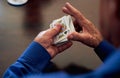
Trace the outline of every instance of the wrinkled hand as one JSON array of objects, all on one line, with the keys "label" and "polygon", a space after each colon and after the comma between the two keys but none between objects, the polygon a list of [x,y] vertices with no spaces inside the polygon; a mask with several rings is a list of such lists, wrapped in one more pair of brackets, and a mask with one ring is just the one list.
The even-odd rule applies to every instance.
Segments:
[{"label": "wrinkled hand", "polygon": [[58,26],[53,27],[55,28],[49,29],[39,33],[38,36],[33,40],[36,42],[37,42],[43,46],[48,52],[51,56],[52,58],[58,54],[59,53],[65,50],[71,46],[72,45],[72,41],[71,43],[70,41],[64,44],[59,46],[53,45],[53,39],[60,31],[62,26],[60,25],[56,25]]},{"label": "wrinkled hand", "polygon": [[94,24],[87,19],[82,15],[80,11],[79,11],[75,8],[69,3],[67,2],[65,6],[63,8],[63,12],[72,16],[75,18],[75,22],[74,23],[75,27],[78,27],[76,28],[77,30],[75,31],[79,31],[81,28],[81,32],[75,32],[71,33],[68,37],[68,39],[72,40],[79,41],[89,46],[94,48],[98,46],[99,44],[103,39],[100,33],[97,29],[98,28],[95,28]]}]

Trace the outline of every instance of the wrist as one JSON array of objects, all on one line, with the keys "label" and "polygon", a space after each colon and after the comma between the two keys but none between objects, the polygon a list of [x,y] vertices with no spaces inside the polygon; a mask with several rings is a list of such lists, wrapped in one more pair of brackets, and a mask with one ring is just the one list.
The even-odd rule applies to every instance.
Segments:
[{"label": "wrist", "polygon": [[35,38],[34,41],[38,43],[43,47],[44,47],[44,48],[51,57],[52,59],[57,53],[53,51],[52,51],[51,47],[45,44],[50,44],[45,42],[40,42],[42,41],[37,38]]},{"label": "wrist", "polygon": [[101,38],[98,39],[94,47],[92,48],[96,48],[98,45],[99,47],[99,45],[103,40],[102,36]]}]

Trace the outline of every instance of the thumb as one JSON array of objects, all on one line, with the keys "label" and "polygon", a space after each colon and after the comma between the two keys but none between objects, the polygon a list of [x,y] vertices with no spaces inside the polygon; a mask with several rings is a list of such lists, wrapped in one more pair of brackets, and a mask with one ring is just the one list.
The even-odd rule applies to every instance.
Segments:
[{"label": "thumb", "polygon": [[50,31],[47,32],[47,36],[48,34],[51,38],[55,36],[59,33],[60,33],[62,26],[59,24],[56,25],[56,26],[48,30]]},{"label": "thumb", "polygon": [[68,37],[69,40],[79,41],[83,40],[83,38],[82,33],[74,32],[68,35]]}]

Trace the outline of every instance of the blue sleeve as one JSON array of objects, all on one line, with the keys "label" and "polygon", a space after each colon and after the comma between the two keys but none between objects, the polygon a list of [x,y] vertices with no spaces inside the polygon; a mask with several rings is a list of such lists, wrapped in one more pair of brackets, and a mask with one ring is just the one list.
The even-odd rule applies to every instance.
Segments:
[{"label": "blue sleeve", "polygon": [[85,74],[75,75],[71,75],[61,71],[61,72],[52,73],[48,74],[37,74],[33,75],[33,74],[26,77],[27,78],[57,78],[55,77],[60,78],[120,78],[120,50],[118,50],[118,51],[113,53],[113,55],[110,55],[106,61],[103,62],[105,63],[98,68],[92,72]]},{"label": "blue sleeve", "polygon": [[[117,51],[119,52],[116,52],[112,53],[110,49],[110,51],[110,55],[109,54],[109,53],[107,53],[108,50],[109,52],[109,49],[106,49],[106,55],[107,54],[110,56],[108,57],[107,55],[107,59],[108,58],[105,62],[104,60],[104,64],[99,67],[99,68],[92,72],[87,74],[80,75],[74,76],[76,75],[68,75],[68,74],[64,72],[60,72],[49,74],[44,74],[40,73],[46,66],[50,60],[51,58],[47,51],[39,44],[35,42],[32,42],[31,44],[25,51],[17,61],[7,69],[5,73],[4,78],[18,78],[22,77],[29,78],[57,78],[55,77],[60,78],[115,78],[119,76],[120,72],[120,60],[119,62],[120,58],[120,50]],[[102,42],[99,46],[99,47],[103,47],[104,42]],[[104,49],[103,50],[104,52]]]},{"label": "blue sleeve", "polygon": [[116,50],[117,49],[106,41],[104,40],[94,49],[96,53],[102,61],[105,61],[109,55],[113,54]]},{"label": "blue sleeve", "polygon": [[74,78],[120,78],[120,49],[119,49],[117,50],[112,54],[107,57],[106,61],[104,61],[104,64],[103,64],[98,68],[92,72],[81,76],[82,75],[80,75]]},{"label": "blue sleeve", "polygon": [[114,53],[108,57],[104,63],[105,64],[102,64],[99,68],[94,71],[94,74],[100,77],[101,78],[120,78],[120,49],[116,51]]},{"label": "blue sleeve", "polygon": [[31,73],[33,74],[34,73],[40,73],[46,66],[49,62],[51,58],[47,51],[38,43],[36,42],[32,42],[29,46],[24,52],[18,59],[18,60],[7,69],[3,77],[4,78],[17,78],[22,77]]}]

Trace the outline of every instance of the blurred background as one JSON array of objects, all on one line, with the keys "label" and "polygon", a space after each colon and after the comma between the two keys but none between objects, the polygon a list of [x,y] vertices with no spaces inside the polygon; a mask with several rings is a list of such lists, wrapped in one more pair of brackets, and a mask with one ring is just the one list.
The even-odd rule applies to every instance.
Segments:
[{"label": "blurred background", "polygon": [[[64,6],[66,2],[69,2],[79,10],[91,21],[101,30],[104,37],[106,39],[117,47],[119,46],[119,42],[120,42],[118,38],[118,34],[120,31],[118,30],[119,24],[119,18],[115,18],[119,16],[119,11],[120,10],[116,11],[116,5],[120,5],[115,2],[118,1],[119,3],[119,0],[28,0],[28,3],[22,6],[12,6],[8,4],[6,0],[0,0],[0,78],[9,65],[13,63],[21,54],[27,47],[32,41],[39,32],[49,28],[49,24],[55,19],[59,18],[65,15],[61,10],[63,6]],[[70,65],[68,64],[73,64],[87,68],[92,70],[95,69],[102,64],[101,60],[100,60],[96,54],[95,55],[94,49],[88,47],[80,43],[74,42],[74,44],[71,48],[56,56],[52,61],[60,68],[65,68],[63,67]],[[118,16],[115,15],[117,15],[116,12],[118,12]],[[112,26],[114,26],[115,24],[116,28]],[[116,20],[117,22],[118,24],[116,24]],[[114,30],[111,29],[114,28]],[[114,22],[113,20],[114,17]],[[113,33],[110,32],[112,31]],[[110,39],[113,38],[115,39]]]}]

